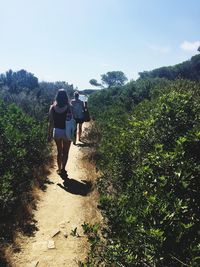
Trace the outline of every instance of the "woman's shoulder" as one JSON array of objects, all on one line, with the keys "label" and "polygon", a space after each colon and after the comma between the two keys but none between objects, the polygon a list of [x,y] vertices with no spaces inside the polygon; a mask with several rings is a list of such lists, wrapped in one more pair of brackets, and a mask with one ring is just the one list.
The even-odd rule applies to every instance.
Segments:
[{"label": "woman's shoulder", "polygon": [[49,110],[49,112],[52,112],[54,109],[54,104],[51,104]]},{"label": "woman's shoulder", "polygon": [[72,99],[70,103],[73,105],[73,104],[77,103],[77,100],[76,99]]}]

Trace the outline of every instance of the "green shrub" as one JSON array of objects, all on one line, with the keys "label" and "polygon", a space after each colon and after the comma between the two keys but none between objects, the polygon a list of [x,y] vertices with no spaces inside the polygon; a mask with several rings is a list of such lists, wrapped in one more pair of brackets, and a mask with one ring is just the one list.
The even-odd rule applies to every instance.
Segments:
[{"label": "green shrub", "polygon": [[0,178],[0,217],[7,216],[11,213],[16,206],[22,192],[27,191],[30,187],[37,168],[46,162],[49,154],[48,153],[46,142],[46,124],[39,123],[35,120],[21,111],[18,107],[13,104],[12,105],[8,105],[0,101]]},{"label": "green shrub", "polygon": [[107,218],[110,230],[107,240],[107,248],[103,250],[106,267],[114,263],[118,266],[173,266],[199,266],[200,262],[199,252],[200,244],[199,228],[200,201],[199,194],[200,152],[200,84],[188,81],[177,81],[162,87],[157,86],[148,93],[152,98],[143,101],[135,107],[133,112],[123,113],[116,105],[101,114],[101,118],[96,123],[101,126],[101,143],[99,147],[101,159],[98,164],[103,175],[99,180],[99,189],[101,193],[101,206]]}]

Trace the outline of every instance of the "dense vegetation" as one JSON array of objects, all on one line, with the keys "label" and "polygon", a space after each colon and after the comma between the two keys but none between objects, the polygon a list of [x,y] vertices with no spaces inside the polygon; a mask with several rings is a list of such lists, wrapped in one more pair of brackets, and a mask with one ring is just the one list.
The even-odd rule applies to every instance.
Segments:
[{"label": "dense vegetation", "polygon": [[0,139],[0,178],[1,176],[0,185],[0,218],[1,222],[5,220],[5,217],[10,215],[17,206],[17,203],[20,199],[22,193],[30,188],[32,180],[36,174],[37,168],[41,166],[41,163],[45,164],[48,154],[46,143],[46,132],[45,125],[41,124],[26,114],[14,104],[8,105],[0,101],[0,130],[1,134]]},{"label": "dense vegetation", "polygon": [[196,81],[200,81],[200,54],[193,56],[191,59],[180,64],[175,65],[175,66],[163,67],[150,71],[139,72],[141,78],[153,78],[157,77],[162,78],[166,78],[172,80],[179,78],[187,79]]},{"label": "dense vegetation", "polygon": [[[115,87],[100,91],[90,96],[89,101],[90,109],[95,120],[95,130],[101,133],[100,142],[98,150],[99,158],[97,164],[102,174],[98,182],[98,187],[101,194],[100,203],[103,212],[108,222],[108,228],[103,230],[104,239],[100,242],[95,232],[92,239],[96,246],[92,246],[92,255],[89,266],[135,266],[200,266],[200,199],[199,195],[200,151],[200,84],[189,80],[181,80],[171,81],[163,78],[149,79],[145,77],[121,87]],[[199,67],[197,67],[195,74],[199,72]],[[196,75],[196,80],[200,79]]]},{"label": "dense vegetation", "polygon": [[[89,97],[89,106],[99,138],[98,157],[97,165],[102,174],[98,182],[98,187],[101,194],[100,205],[107,221],[108,227],[102,230],[103,239],[98,238],[98,227],[84,224],[84,231],[90,235],[92,252],[89,262],[90,266],[154,266],[158,267],[181,266],[191,266],[195,267],[200,265],[200,201],[199,194],[200,152],[200,55],[195,55],[191,60],[172,67],[166,67],[151,71],[140,73],[140,77],[136,82],[132,81],[123,86],[125,80],[121,83],[107,84],[108,88],[96,92]],[[65,88],[71,96],[74,90],[73,85],[63,82],[50,83],[46,82],[39,83],[34,75],[23,70],[16,72],[10,71],[0,75],[0,241],[1,245],[7,236],[11,237],[8,227],[16,224],[15,217],[15,212],[24,200],[37,175],[37,171],[49,160],[49,153],[46,142],[47,122],[48,109],[58,88]]]},{"label": "dense vegetation", "polygon": [[5,102],[10,103],[14,103],[23,109],[23,111],[27,113],[38,120],[43,121],[47,116],[48,111],[50,103],[52,102],[58,89],[63,88],[68,92],[70,98],[73,94],[74,89],[73,86],[65,82],[38,82],[38,80],[33,74],[26,71],[22,70],[15,72],[9,70],[4,74],[0,74],[0,98]]}]

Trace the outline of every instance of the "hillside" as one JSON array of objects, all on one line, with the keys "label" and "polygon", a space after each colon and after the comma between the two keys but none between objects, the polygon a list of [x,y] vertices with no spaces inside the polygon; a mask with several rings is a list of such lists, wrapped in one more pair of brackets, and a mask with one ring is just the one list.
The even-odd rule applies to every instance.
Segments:
[{"label": "hillside", "polygon": [[155,77],[162,78],[166,78],[172,80],[174,80],[178,78],[187,79],[196,81],[200,81],[200,54],[193,56],[191,59],[182,63],[172,66],[158,68],[151,71],[144,71],[139,73],[141,79],[142,78],[157,78]]},{"label": "hillside", "polygon": [[[86,148],[87,153],[92,149],[91,158],[100,176],[97,182],[97,186],[100,196],[99,207],[104,217],[104,224],[93,224],[91,216],[86,223],[85,216],[81,216],[81,222],[84,234],[87,234],[90,245],[88,256],[80,257],[79,266],[100,266],[104,267],[117,266],[134,267],[132,266],[180,267],[187,266],[198,267],[200,263],[199,248],[200,204],[199,200],[200,136],[200,55],[196,55],[190,60],[171,67],[165,67],[142,73],[137,81],[131,81],[123,86],[114,86],[89,93],[88,104],[92,119],[87,137],[89,142],[79,144],[81,148]],[[76,191],[83,183],[87,185],[87,181],[77,182],[75,178],[69,179],[72,183],[72,188],[64,183],[60,185],[58,179],[54,179],[55,169],[50,181],[44,177],[43,168],[50,163],[51,146],[47,146],[46,138],[47,126],[47,114],[50,102],[58,88],[64,87],[71,96],[74,90],[73,85],[64,82],[48,83],[44,82],[39,83],[35,76],[25,71],[17,73],[10,71],[1,76],[0,95],[0,128],[1,132],[0,143],[0,177],[0,212],[1,216],[0,233],[0,242],[5,245],[15,241],[16,231],[27,231],[27,219],[26,208],[28,201],[33,199],[30,193],[35,184],[43,187],[44,182],[49,182],[50,191],[54,196],[54,191],[59,194],[74,194],[73,202],[83,197]],[[27,262],[22,254],[28,250],[31,257],[28,261],[38,261],[32,249],[34,245],[30,242],[24,249],[19,256],[15,255],[19,264]],[[77,202],[77,216],[68,230],[71,236],[77,237],[75,222],[83,210],[84,202]],[[59,257],[64,267],[70,257],[73,263],[75,256],[71,255],[65,256],[61,249]],[[53,214],[59,208],[65,215],[66,222],[68,212],[64,202],[63,207],[57,207],[55,202],[50,202],[55,208]],[[36,246],[39,262],[44,260],[48,263]],[[50,222],[55,221],[53,228],[59,223],[52,215],[47,218]],[[19,214],[19,207],[23,207],[21,220],[15,221]],[[37,225],[46,220],[47,213],[43,219],[42,214]],[[55,238],[60,243],[64,237],[60,235]],[[40,239],[43,234],[43,230],[36,232]],[[87,175],[91,174],[92,167],[88,166]],[[92,206],[87,206],[85,213],[92,210]],[[79,154],[79,146],[72,150]],[[46,209],[40,209],[37,214],[44,213]],[[76,250],[76,259],[82,254]],[[81,171],[77,178],[83,180]],[[44,195],[48,200],[48,190]],[[49,251],[49,259],[53,255]],[[59,189],[54,185],[58,182]],[[62,195],[65,203],[67,198]],[[77,158],[73,156],[73,163]]]},{"label": "hillside", "polygon": [[137,81],[131,81],[124,86],[105,89],[93,94],[89,98],[89,105],[95,124],[92,132],[98,136],[97,160],[96,164],[102,175],[98,181],[98,187],[100,194],[100,206],[105,217],[108,227],[101,229],[105,239],[97,244],[91,259],[93,266],[98,266],[103,258],[106,266],[123,266],[130,267],[135,266],[178,267],[189,266],[196,267],[200,266],[199,249],[200,240],[199,233],[200,222],[199,217],[200,212],[199,191],[199,181],[200,159],[199,155],[200,145],[200,85],[199,81],[200,69],[200,55],[196,55],[191,60],[172,67],[165,67],[143,73]]}]

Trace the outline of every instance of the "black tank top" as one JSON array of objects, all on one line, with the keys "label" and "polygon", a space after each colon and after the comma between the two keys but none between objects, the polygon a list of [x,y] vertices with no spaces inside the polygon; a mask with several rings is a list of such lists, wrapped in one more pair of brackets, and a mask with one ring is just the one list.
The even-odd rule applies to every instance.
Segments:
[{"label": "black tank top", "polygon": [[60,113],[56,112],[54,107],[52,107],[53,114],[54,128],[65,129],[65,124],[67,113],[71,113],[69,109],[69,107],[67,107],[67,108],[64,112]]}]

